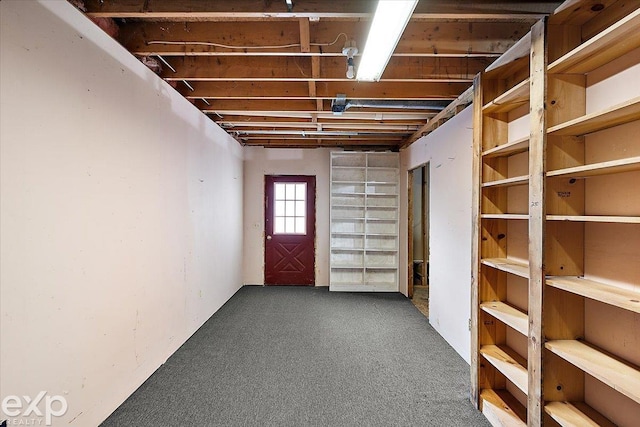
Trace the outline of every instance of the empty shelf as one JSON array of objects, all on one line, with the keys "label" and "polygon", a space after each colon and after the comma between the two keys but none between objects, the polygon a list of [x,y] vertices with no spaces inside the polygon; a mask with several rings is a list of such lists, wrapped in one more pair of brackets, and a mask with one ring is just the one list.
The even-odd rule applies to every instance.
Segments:
[{"label": "empty shelf", "polygon": [[513,274],[520,277],[527,278],[529,277],[529,268],[527,263],[513,260],[505,258],[486,258],[481,260],[482,264],[492,267],[505,272]]},{"label": "empty shelf", "polygon": [[482,187],[493,187],[510,186],[528,184],[528,175],[524,176],[519,176],[498,180],[486,182],[482,183]]},{"label": "empty shelf", "polygon": [[548,403],[545,407],[545,412],[563,427],[567,426],[577,426],[596,427],[600,426],[607,427],[613,427],[616,425],[611,422],[592,408],[582,402],[561,402],[557,401]]},{"label": "empty shelf", "polygon": [[511,111],[516,108],[528,103],[529,99],[529,78],[521,82],[512,88],[508,90],[487,104],[482,107],[483,113],[503,113]]},{"label": "empty shelf", "polygon": [[640,97],[635,98],[602,111],[592,113],[549,128],[548,135],[569,136],[577,136],[592,133],[636,120],[640,119]]},{"label": "empty shelf", "polygon": [[515,359],[523,359],[507,347],[494,345],[485,345],[481,347],[480,352],[486,360],[505,376],[510,381],[524,393],[527,394],[528,386],[528,377],[527,368]]},{"label": "empty shelf", "polygon": [[525,420],[526,414],[526,410],[514,397],[504,390],[499,390],[483,389],[480,394],[481,408],[482,412],[492,425],[497,426],[505,426],[522,427],[526,426]]},{"label": "empty shelf", "polygon": [[484,158],[488,158],[499,157],[507,156],[519,153],[528,150],[529,144],[529,138],[525,137],[514,141],[509,142],[487,150],[482,154]]},{"label": "empty shelf", "polygon": [[549,221],[563,221],[586,222],[616,223],[625,223],[634,224],[640,223],[640,217],[634,216],[587,216],[565,215],[547,215],[546,218]]},{"label": "empty shelf", "polygon": [[596,349],[576,340],[554,340],[546,342],[545,347],[552,352],[617,391],[628,397],[638,403],[640,403],[640,371]]},{"label": "empty shelf", "polygon": [[558,59],[548,66],[548,73],[560,73],[585,74],[600,67],[640,46],[640,9],[635,11]]},{"label": "empty shelf", "polygon": [[576,177],[576,178],[627,172],[640,170],[640,156],[604,162],[556,170],[547,172],[547,177]]},{"label": "empty shelf", "polygon": [[487,313],[524,335],[528,335],[528,318],[527,314],[501,301],[495,301],[491,302],[485,302],[480,304],[480,308]]},{"label": "empty shelf", "polygon": [[578,295],[614,306],[640,314],[640,292],[636,292],[629,290],[574,276],[551,276],[546,279],[546,285]]}]

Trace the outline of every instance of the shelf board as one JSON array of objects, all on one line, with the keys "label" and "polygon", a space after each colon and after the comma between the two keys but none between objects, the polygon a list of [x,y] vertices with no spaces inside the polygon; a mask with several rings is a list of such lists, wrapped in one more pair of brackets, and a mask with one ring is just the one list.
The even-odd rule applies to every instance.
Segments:
[{"label": "shelf board", "polygon": [[494,301],[490,302],[485,302],[480,304],[481,309],[520,333],[526,336],[528,335],[528,318],[527,314],[501,301]]},{"label": "shelf board", "polygon": [[508,273],[513,274],[520,277],[527,278],[529,277],[529,267],[527,263],[519,261],[512,260],[507,258],[486,258],[481,260],[482,264],[489,266]]},{"label": "shelf board", "polygon": [[354,184],[365,184],[366,182],[362,180],[358,181],[348,181],[332,180],[331,183],[334,184],[349,184],[347,185]]},{"label": "shelf board", "polygon": [[551,416],[554,420],[564,427],[575,426],[596,427],[600,426],[605,427],[615,427],[615,424],[610,421],[595,410],[583,402],[564,402],[556,401],[545,404],[545,412]]},{"label": "shelf board", "polygon": [[345,270],[343,269],[356,270],[362,270],[363,268],[362,264],[358,265],[348,265],[344,264],[340,265],[333,264],[330,268],[333,269],[340,269]]},{"label": "shelf board", "polygon": [[398,220],[395,218],[386,218],[372,217],[368,217],[363,219],[367,220],[365,221],[380,222],[395,222]]},{"label": "shelf board", "polygon": [[579,74],[585,74],[600,67],[640,46],[640,8],[566,54],[548,66],[548,72],[552,74],[564,73]]},{"label": "shelf board", "polygon": [[398,269],[397,266],[388,266],[390,265],[384,266],[386,265],[369,266],[365,265],[365,270],[369,269],[370,270],[391,270],[395,271]]},{"label": "shelf board", "polygon": [[364,205],[347,205],[333,204],[332,203],[331,208],[356,208],[363,209],[364,207]]},{"label": "shelf board", "polygon": [[371,185],[396,185],[399,183],[395,181],[367,181],[366,184]]},{"label": "shelf board", "polygon": [[501,426],[526,427],[525,419],[526,413],[526,409],[514,397],[504,390],[483,389],[480,394],[481,408],[482,412],[492,425],[497,426]]},{"label": "shelf board", "polygon": [[487,150],[481,155],[485,158],[504,157],[523,152],[528,150],[529,146],[529,137],[525,137],[498,146]]},{"label": "shelf board", "polygon": [[345,193],[337,192],[332,192],[331,195],[333,197],[345,197],[359,196],[363,196],[367,193],[361,192],[343,192]]},{"label": "shelf board", "polygon": [[640,313],[640,292],[636,292],[626,289],[616,287],[599,282],[574,276],[549,276],[546,280],[546,285],[559,289],[610,305],[637,313]]},{"label": "shelf board", "polygon": [[576,340],[553,340],[545,343],[545,347],[552,352],[610,387],[628,397],[638,403],[640,403],[640,370],[634,368],[594,348]]},{"label": "shelf board", "polygon": [[595,132],[640,119],[640,96],[614,106],[602,111],[594,112],[552,127],[548,129],[548,135],[567,136],[578,136]]},{"label": "shelf board", "polygon": [[363,232],[356,232],[336,231],[332,231],[331,234],[335,236],[363,236],[366,234]]},{"label": "shelf board", "polygon": [[383,210],[396,210],[399,208],[396,206],[375,206],[367,205],[367,209],[370,210],[378,209]]},{"label": "shelf board", "polygon": [[397,292],[397,283],[367,283],[363,282],[353,283],[334,283],[329,284],[330,291],[345,292]]},{"label": "shelf board", "polygon": [[398,194],[396,193],[364,193],[368,196],[387,197],[398,197]]},{"label": "shelf board", "polygon": [[380,253],[378,252],[387,253],[397,253],[397,249],[387,249],[374,248],[370,249],[365,249],[366,252],[373,252]]},{"label": "shelf board", "polygon": [[485,345],[481,347],[480,352],[486,360],[505,376],[510,381],[524,393],[527,394],[528,386],[528,377],[527,368],[517,361],[516,358],[521,359],[515,352],[507,347],[494,345]]},{"label": "shelf board", "polygon": [[621,173],[640,170],[640,156],[591,164],[556,170],[547,172],[547,177],[564,177],[569,178],[573,177],[578,178],[586,177],[609,174]]},{"label": "shelf board", "polygon": [[481,183],[483,188],[494,187],[511,186],[527,184],[528,182],[528,174],[523,176],[519,176],[498,180]]},{"label": "shelf board", "polygon": [[331,252],[364,252],[364,249],[362,248],[345,248],[333,247],[329,250],[331,250]]},{"label": "shelf board", "polygon": [[585,216],[563,215],[547,215],[546,218],[549,221],[563,221],[586,222],[614,223],[621,223],[636,224],[640,223],[640,217],[634,216]]},{"label": "shelf board", "polygon": [[348,166],[332,165],[332,169],[347,169],[351,170],[356,169],[360,170],[361,168],[362,170],[366,169],[366,166]]},{"label": "shelf board", "polygon": [[529,78],[527,78],[491,101],[487,104],[483,106],[482,111],[484,113],[506,113],[529,102]]},{"label": "shelf board", "polygon": [[528,214],[481,214],[481,218],[484,219],[494,219],[515,220],[526,220],[530,217],[529,216]]}]

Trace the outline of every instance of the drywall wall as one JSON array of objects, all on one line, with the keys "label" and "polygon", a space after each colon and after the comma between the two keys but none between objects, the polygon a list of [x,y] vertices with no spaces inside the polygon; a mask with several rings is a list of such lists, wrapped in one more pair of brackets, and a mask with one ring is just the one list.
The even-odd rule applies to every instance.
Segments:
[{"label": "drywall wall", "polygon": [[272,149],[260,147],[245,147],[244,156],[244,283],[251,285],[264,285],[264,175],[312,175],[316,177],[316,286],[329,286],[329,217],[330,149],[325,148],[311,149]]},{"label": "drywall wall", "polygon": [[[401,152],[401,219],[400,230],[407,230],[407,188],[408,170],[429,162],[429,197],[428,204],[430,208],[429,233],[429,258],[430,262],[429,281],[430,289],[429,320],[432,325],[466,361],[470,361],[470,332],[468,326],[470,316],[471,274],[471,231],[472,163],[472,108],[468,107],[435,131],[417,141]],[[407,233],[400,233],[400,266],[407,265]],[[400,274],[400,291],[407,294],[407,274]]]},{"label": "drywall wall", "polygon": [[[0,398],[12,395],[36,397],[40,391],[64,397],[69,405],[65,415],[53,418],[53,425],[97,426],[241,286],[242,228],[242,148],[230,137],[65,1],[0,1],[1,52],[0,71],[1,247],[1,353]],[[35,417],[33,413],[21,420],[23,425]],[[39,408],[44,411],[45,398]]]}]

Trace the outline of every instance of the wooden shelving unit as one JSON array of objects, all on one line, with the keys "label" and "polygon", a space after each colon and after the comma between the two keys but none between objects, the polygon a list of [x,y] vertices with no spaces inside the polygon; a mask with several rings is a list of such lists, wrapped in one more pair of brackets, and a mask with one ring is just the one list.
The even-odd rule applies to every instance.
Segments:
[{"label": "wooden shelving unit", "polygon": [[[474,227],[471,398],[493,425],[632,426],[640,419],[640,271],[640,137],[640,91],[637,84],[640,65],[640,5],[612,1],[593,8],[592,2],[570,0],[559,7],[554,15],[535,24],[522,42],[474,79]],[[529,51],[528,62],[521,54],[526,47]]]},{"label": "wooden shelving unit", "polygon": [[398,153],[336,152],[331,155],[331,215],[330,290],[335,291],[398,291],[398,218],[399,186]]}]

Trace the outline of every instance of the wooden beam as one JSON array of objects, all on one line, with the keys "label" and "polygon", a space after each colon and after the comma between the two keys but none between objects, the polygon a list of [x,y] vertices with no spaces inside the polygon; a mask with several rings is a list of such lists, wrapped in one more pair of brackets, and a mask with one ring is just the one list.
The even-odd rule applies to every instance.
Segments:
[{"label": "wooden beam", "polygon": [[345,123],[299,122],[262,122],[258,123],[248,122],[233,122],[225,120],[216,122],[226,129],[254,130],[277,129],[315,130],[318,125],[322,126],[322,130],[328,131],[339,130],[370,130],[390,132],[410,133],[416,130],[419,125],[410,125],[380,124],[373,122]]},{"label": "wooden beam", "polygon": [[547,127],[546,102],[547,80],[547,55],[546,18],[535,24],[531,31],[530,76],[530,127],[529,150],[529,243],[528,253],[529,265],[529,291],[528,308],[529,324],[528,347],[528,403],[527,408],[528,424],[535,426],[543,425],[544,409],[543,381],[544,339],[542,310],[545,285],[545,277],[546,191],[546,157]]},{"label": "wooden beam", "polygon": [[473,122],[472,197],[472,240],[471,303],[470,329],[471,333],[470,374],[470,398],[472,403],[476,408],[480,408],[480,387],[479,376],[481,372],[479,361],[480,340],[480,286],[481,262],[482,258],[480,241],[481,237],[481,206],[482,160],[481,156],[483,135],[482,128],[483,118],[482,114],[483,98],[482,86],[483,80],[482,74],[480,72],[474,80],[473,93]]},{"label": "wooden beam", "polygon": [[[231,2],[227,0],[112,0],[105,2],[98,0],[86,0],[85,5],[90,16],[99,17],[152,19],[207,20],[253,19],[260,20],[276,18],[304,17],[330,19],[352,19],[371,18],[375,4],[368,0],[344,0],[339,2],[316,0],[297,1],[292,12],[288,11],[284,1],[243,0],[235,0]],[[419,2],[414,15],[415,19],[496,20],[531,20],[550,13],[557,6],[557,2],[537,2],[531,1],[515,2],[490,0],[460,1]]]},{"label": "wooden beam", "polygon": [[[211,56],[215,55],[284,56],[342,56],[342,48],[347,40],[354,39],[362,51],[368,33],[369,23],[364,21],[323,21],[311,23],[309,27],[309,49],[304,49],[298,36],[300,23],[293,20],[283,20],[275,22],[218,22],[213,24],[204,22],[179,23],[165,22],[128,22],[120,26],[119,41],[134,54],[144,56],[157,54],[165,56]],[[496,57],[503,53],[528,31],[530,24],[517,22],[505,22],[495,23],[477,22],[472,24],[460,22],[409,22],[394,52],[395,56],[448,55],[464,56],[476,54]]]},{"label": "wooden beam", "polygon": [[[318,141],[314,138],[287,139],[273,138],[271,139],[266,139],[243,141],[243,145],[279,146],[313,147],[318,147]],[[381,140],[346,139],[348,138],[331,140],[322,138],[322,146],[338,147],[347,146],[355,146],[359,145],[391,147],[397,147],[397,142]]]},{"label": "wooden beam", "polygon": [[[176,69],[175,73],[170,70],[163,71],[162,77],[168,80],[211,81],[223,80],[230,81],[252,80],[273,81],[350,81],[345,74],[345,58],[325,57],[312,57],[320,62],[320,77],[313,77],[312,61],[307,58],[288,57],[183,57],[171,59],[170,64]],[[475,74],[485,68],[490,61],[484,58],[445,58],[419,57],[413,58],[395,57],[390,60],[381,80],[410,81],[431,81],[470,82]]]},{"label": "wooden beam", "polygon": [[[312,98],[333,99],[340,93],[346,94],[347,99],[362,99],[381,100],[385,99],[404,100],[454,100],[458,95],[469,87],[469,83],[425,82],[389,82],[383,85],[371,82],[359,82],[352,80],[339,82],[298,82],[260,81],[256,82],[244,81],[231,82],[225,81],[203,82],[191,82],[194,91],[185,91],[184,95],[188,98],[199,99],[203,98],[210,99],[307,99]],[[314,83],[315,96],[311,96],[309,86]]]},{"label": "wooden beam", "polygon": [[[318,113],[318,123],[325,125],[335,125],[366,124],[370,126],[380,124],[400,125],[409,126],[419,126],[423,124],[426,116],[405,118],[389,117],[384,116],[380,117],[375,113],[367,116],[360,115],[356,116],[345,115],[339,116],[334,115],[328,112]],[[221,119],[217,114],[209,113],[216,122],[223,123],[243,123],[256,124],[261,127],[263,123],[295,123],[310,124],[311,116],[307,117],[282,117],[251,115],[238,114],[240,115],[227,114]]]},{"label": "wooden beam", "polygon": [[318,138],[328,141],[349,141],[353,140],[371,142],[381,141],[387,143],[387,144],[392,142],[395,144],[402,140],[402,136],[389,136],[385,135],[381,136],[371,135],[325,135],[309,134],[309,136],[299,135],[271,135],[267,134],[263,135],[244,135],[241,133],[236,134],[232,132],[231,134],[244,141],[268,140],[272,139],[287,140],[292,140],[309,139],[314,140]]},{"label": "wooden beam", "polygon": [[247,117],[254,116],[266,118],[268,116],[270,121],[273,117],[292,118],[300,118],[311,119],[313,114],[317,114],[319,120],[324,119],[353,120],[371,120],[387,122],[391,122],[395,120],[426,120],[434,115],[423,112],[418,113],[414,112],[398,111],[347,111],[341,116],[337,116],[330,112],[304,111],[291,111],[271,110],[267,111],[223,110],[214,110],[202,109],[203,113],[215,115],[223,120],[225,116],[243,116]]}]

